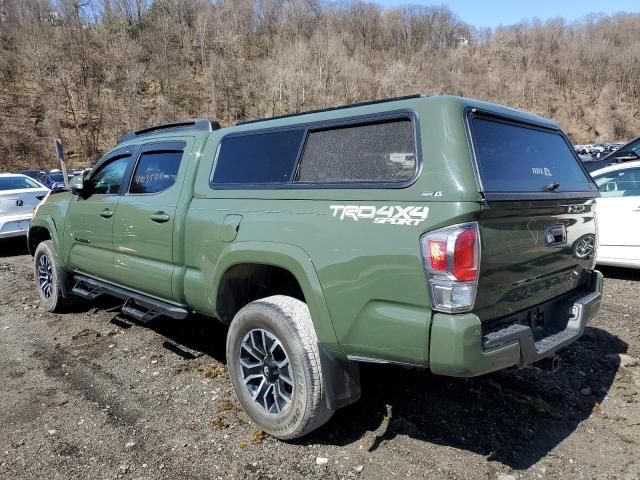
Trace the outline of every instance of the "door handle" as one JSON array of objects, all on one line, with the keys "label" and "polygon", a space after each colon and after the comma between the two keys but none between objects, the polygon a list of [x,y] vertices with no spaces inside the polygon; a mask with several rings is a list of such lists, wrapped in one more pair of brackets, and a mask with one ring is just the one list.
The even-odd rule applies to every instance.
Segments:
[{"label": "door handle", "polygon": [[113,212],[112,211],[108,209],[104,209],[100,214],[103,218],[110,218],[113,216]]},{"label": "door handle", "polygon": [[165,212],[155,212],[157,213],[151,215],[150,218],[153,221],[157,223],[164,223],[170,220],[170,216],[169,215],[164,213]]}]

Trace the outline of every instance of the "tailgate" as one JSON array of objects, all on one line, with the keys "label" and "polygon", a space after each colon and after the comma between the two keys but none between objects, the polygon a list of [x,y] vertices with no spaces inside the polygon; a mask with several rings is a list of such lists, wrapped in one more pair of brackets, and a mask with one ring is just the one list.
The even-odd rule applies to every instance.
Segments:
[{"label": "tailgate", "polygon": [[598,195],[596,186],[582,166],[569,142],[559,129],[473,112],[469,119],[469,123],[478,175],[486,202],[478,220],[481,239],[481,259],[478,288],[474,312],[484,321],[497,319],[538,305],[572,290],[586,282],[594,254],[596,228],[593,216],[594,198]]},{"label": "tailgate", "polygon": [[481,235],[481,262],[478,289],[474,311],[481,320],[493,320],[531,307],[563,294],[585,283],[594,253],[595,239],[595,223],[593,217],[593,199],[581,201],[496,202],[482,212],[478,221]]}]

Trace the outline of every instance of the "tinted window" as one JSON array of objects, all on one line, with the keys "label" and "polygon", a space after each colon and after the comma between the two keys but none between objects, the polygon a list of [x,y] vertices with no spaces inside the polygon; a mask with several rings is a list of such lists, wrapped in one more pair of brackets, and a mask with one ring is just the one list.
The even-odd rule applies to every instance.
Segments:
[{"label": "tinted window", "polygon": [[629,169],[619,170],[606,173],[593,177],[601,193],[602,197],[615,197],[640,196],[640,168],[631,168]]},{"label": "tinted window", "polygon": [[633,155],[640,156],[640,140],[636,139],[636,140],[629,144],[621,148],[613,153],[611,157],[623,157]]},{"label": "tinted window", "polygon": [[280,183],[290,181],[304,134],[304,129],[291,130],[241,135],[225,137],[222,141],[212,180],[214,184]]},{"label": "tinted window", "polygon": [[571,148],[559,133],[500,122],[476,116],[471,123],[477,161],[485,191],[492,192],[544,192],[546,186],[559,182],[559,187],[554,191],[588,191],[594,188],[575,158]]},{"label": "tinted window", "polygon": [[131,156],[124,156],[114,159],[103,167],[94,175],[89,179],[88,183],[89,189],[92,194],[118,194],[127,169],[132,161]]},{"label": "tinted window", "polygon": [[146,152],[141,155],[132,180],[130,189],[130,193],[134,194],[157,193],[167,189],[175,184],[181,160],[183,155],[183,151],[152,151]]},{"label": "tinted window", "polygon": [[298,181],[307,182],[391,182],[411,179],[416,169],[416,159],[413,127],[410,120],[404,119],[373,124],[344,127],[313,131],[309,134],[299,168]]},{"label": "tinted window", "polygon": [[27,176],[7,176],[5,177],[0,177],[0,191],[21,189],[38,188],[43,188]]}]

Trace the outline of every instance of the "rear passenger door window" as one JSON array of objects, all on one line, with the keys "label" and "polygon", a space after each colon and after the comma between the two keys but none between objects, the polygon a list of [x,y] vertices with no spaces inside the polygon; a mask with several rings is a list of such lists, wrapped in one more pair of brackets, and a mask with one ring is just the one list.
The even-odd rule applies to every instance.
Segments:
[{"label": "rear passenger door window", "polygon": [[166,190],[170,188],[175,184],[183,154],[183,150],[154,150],[143,152],[140,157],[132,178],[129,193],[132,194],[155,194]]},{"label": "rear passenger door window", "polygon": [[319,183],[360,182],[398,182],[410,180],[416,172],[416,157],[414,132],[412,122],[408,119],[397,119],[395,120],[362,125],[346,126],[310,131],[298,171],[297,181]]}]

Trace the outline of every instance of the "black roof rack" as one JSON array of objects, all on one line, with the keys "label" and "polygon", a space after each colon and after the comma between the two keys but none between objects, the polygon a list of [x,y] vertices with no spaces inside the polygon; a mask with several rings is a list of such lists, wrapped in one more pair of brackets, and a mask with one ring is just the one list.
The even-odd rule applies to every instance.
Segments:
[{"label": "black roof rack", "polygon": [[193,120],[156,125],[135,131],[130,131],[119,138],[118,143],[119,144],[144,135],[155,133],[161,130],[166,130],[182,128],[183,129],[190,129],[211,132],[220,129],[220,125],[216,120],[202,119],[196,119],[198,120]]},{"label": "black roof rack", "polygon": [[235,123],[237,125],[243,125],[265,121],[286,118],[315,113],[325,112],[349,108],[353,107],[357,107],[402,100],[424,97],[427,96],[423,94],[416,94],[412,95],[394,97],[383,99],[343,105],[328,108],[312,110],[290,114],[288,114],[261,119],[248,120]]}]

